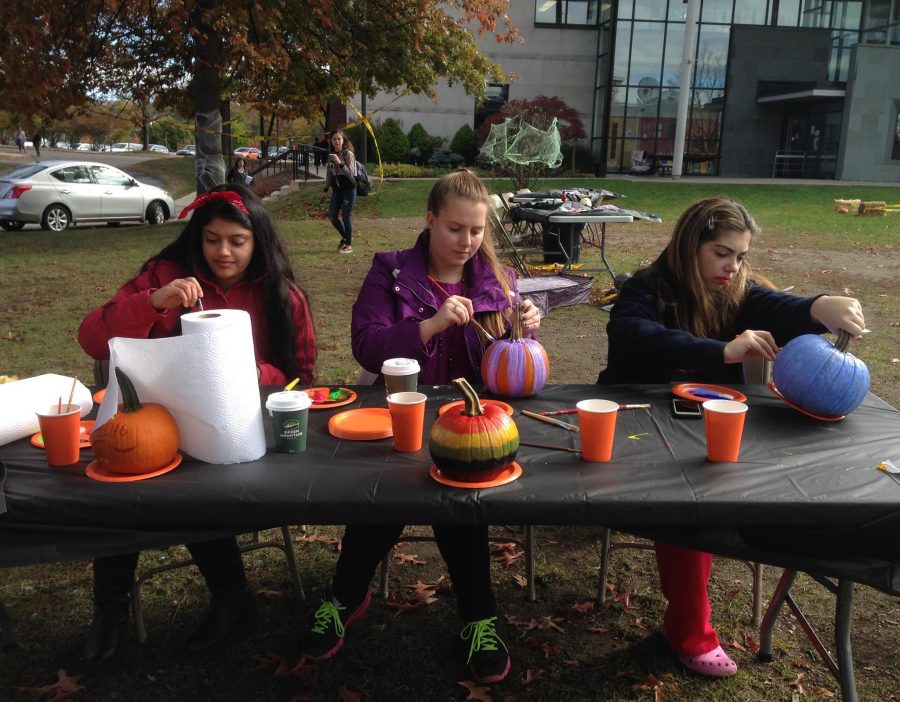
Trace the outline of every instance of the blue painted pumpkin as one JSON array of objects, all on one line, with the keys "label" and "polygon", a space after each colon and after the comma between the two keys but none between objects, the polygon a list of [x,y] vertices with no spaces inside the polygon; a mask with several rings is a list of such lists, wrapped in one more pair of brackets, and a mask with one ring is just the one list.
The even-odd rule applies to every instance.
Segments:
[{"label": "blue painted pumpkin", "polygon": [[842,331],[834,345],[822,336],[810,334],[797,337],[784,346],[775,359],[773,371],[773,381],[778,390],[786,399],[810,413],[825,417],[836,417],[848,414],[858,407],[869,389],[870,375],[866,364],[846,350],[850,339],[850,335]]}]

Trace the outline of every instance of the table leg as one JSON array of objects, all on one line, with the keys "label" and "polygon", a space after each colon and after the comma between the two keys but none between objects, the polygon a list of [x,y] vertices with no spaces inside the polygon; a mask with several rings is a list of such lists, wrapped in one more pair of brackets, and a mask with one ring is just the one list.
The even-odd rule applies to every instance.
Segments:
[{"label": "table leg", "polygon": [[600,244],[600,252],[601,258],[614,284],[615,284],[615,275],[606,257],[605,252],[606,228],[606,223],[601,221],[600,226],[601,235]]},{"label": "table leg", "polygon": [[760,646],[757,658],[764,663],[773,661],[772,650],[772,642],[775,622],[785,602],[790,596],[790,589],[796,577],[796,571],[785,569],[768,605],[760,629]]},{"label": "table leg", "polygon": [[839,678],[841,686],[842,698],[844,702],[857,702],[858,698],[856,689],[850,635],[853,598],[853,582],[845,579],[838,579],[837,598],[835,621],[835,644],[838,658]]}]

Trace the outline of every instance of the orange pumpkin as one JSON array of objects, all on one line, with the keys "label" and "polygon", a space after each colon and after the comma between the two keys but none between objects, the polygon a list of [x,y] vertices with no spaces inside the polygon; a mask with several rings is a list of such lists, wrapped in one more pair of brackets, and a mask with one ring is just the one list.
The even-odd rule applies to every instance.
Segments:
[{"label": "orange pumpkin", "polygon": [[93,452],[101,469],[118,473],[133,474],[149,473],[169,465],[177,454],[179,443],[178,427],[171,413],[164,406],[154,403],[141,404],[132,381],[117,367],[115,371],[123,401],[115,415],[108,421],[93,431],[90,436]]}]

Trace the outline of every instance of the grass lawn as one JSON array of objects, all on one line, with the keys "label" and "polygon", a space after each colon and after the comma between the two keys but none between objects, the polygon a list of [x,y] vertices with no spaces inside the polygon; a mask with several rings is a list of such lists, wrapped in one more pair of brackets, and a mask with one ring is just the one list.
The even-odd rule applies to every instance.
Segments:
[{"label": "grass lawn", "polygon": [[[514,669],[508,680],[476,700],[625,700],[710,701],[828,700],[837,698],[839,686],[816,661],[814,651],[795,622],[783,613],[776,630],[776,661],[759,664],[752,653],[759,633],[749,625],[749,577],[743,563],[717,558],[711,587],[716,627],[741,668],[737,677],[717,683],[684,673],[655,632],[664,604],[657,584],[652,554],[633,551],[617,552],[612,561],[610,607],[588,607],[596,591],[598,530],[589,528],[538,528],[538,603],[526,603],[521,590],[522,560],[493,571],[500,611],[513,619],[508,626]],[[130,641],[120,665],[104,673],[88,672],[74,700],[465,700],[469,692],[456,683],[467,679],[457,660],[455,607],[445,583],[438,586],[438,604],[403,616],[379,600],[368,619],[356,626],[338,660],[311,668],[297,663],[297,629],[301,617],[327,589],[341,531],[335,527],[293,528],[308,601],[293,603],[282,556],[261,550],[246,558],[251,581],[261,594],[262,621],[256,633],[200,660],[188,657],[179,644],[201,616],[206,590],[195,570],[177,570],[159,576],[143,587],[150,640],[142,647]],[[846,290],[862,300],[871,332],[853,349],[872,369],[874,392],[900,406],[900,217],[862,218],[834,213],[832,198],[857,197],[900,203],[900,187],[730,185],[716,182],[682,183],[654,180],[587,180],[545,181],[544,187],[587,185],[626,194],[622,205],[662,215],[665,224],[610,225],[608,251],[615,271],[630,271],[652,259],[663,246],[679,213],[694,199],[717,193],[743,200],[764,228],[749,257],[754,267],[781,286],[795,285],[795,294]],[[0,374],[67,373],[91,380],[90,362],[78,345],[74,334],[85,312],[101,304],[153,254],[178,235],[180,224],[0,234]],[[336,254],[337,234],[323,218],[319,187],[311,185],[270,205],[313,310],[320,349],[318,381],[331,384],[354,382],[360,371],[349,350],[350,309],[374,252],[410,246],[421,228],[431,180],[377,183],[375,194],[357,201],[353,255]],[[0,598],[16,621],[21,648],[0,651],[0,700],[48,699],[26,690],[50,683],[58,669],[85,675],[79,652],[90,617],[90,564],[71,563],[6,570],[0,580]],[[853,642],[861,700],[896,700],[900,684],[900,604],[897,599],[857,587]],[[592,383],[604,362],[606,313],[593,304],[555,310],[543,323],[541,337],[551,359],[553,383]],[[391,568],[392,595],[400,598],[415,581],[436,582],[443,570],[433,545],[409,544],[400,551],[425,563],[397,562]],[[833,615],[833,599],[807,578],[801,577],[796,592],[817,625],[827,627]],[[150,567],[185,555],[181,548],[145,552],[141,566]],[[160,179],[194,161],[159,158]],[[590,269],[600,263],[596,249],[583,249],[582,262]],[[779,572],[768,567],[763,591],[770,594]],[[608,288],[610,281],[597,274],[596,290]],[[489,183],[495,191],[509,190],[508,181]]]}]

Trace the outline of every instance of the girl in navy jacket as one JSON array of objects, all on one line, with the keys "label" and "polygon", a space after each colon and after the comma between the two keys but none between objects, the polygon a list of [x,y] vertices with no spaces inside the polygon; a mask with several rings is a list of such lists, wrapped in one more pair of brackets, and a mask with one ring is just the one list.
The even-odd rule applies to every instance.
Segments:
[{"label": "girl in navy jacket", "polygon": [[[758,356],[773,361],[783,343],[801,334],[845,330],[858,338],[866,325],[859,301],[848,297],[820,296],[799,299],[752,283],[747,257],[752,237],[760,231],[745,207],[728,199],[712,198],[693,203],[678,220],[669,244],[649,268],[638,272],[624,284],[608,322],[608,366],[599,374],[598,383],[654,383],[684,381],[743,383],[742,362]],[[711,609],[707,592],[712,555],[656,542],[656,554],[662,589],[668,602],[661,629],[685,667],[704,676],[723,677],[736,674],[737,666],[721,647],[710,621]]]}]

